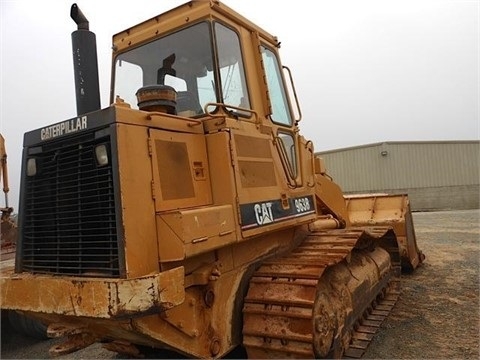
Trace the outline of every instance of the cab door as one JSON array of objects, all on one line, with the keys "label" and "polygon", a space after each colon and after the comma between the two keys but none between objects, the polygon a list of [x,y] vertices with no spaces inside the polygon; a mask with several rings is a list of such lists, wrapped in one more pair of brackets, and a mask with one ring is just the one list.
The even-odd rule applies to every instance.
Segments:
[{"label": "cab door", "polygon": [[316,212],[314,197],[313,164],[313,148],[299,135],[296,121],[294,121],[287,92],[284,83],[280,64],[276,51],[262,45],[257,47],[260,53],[257,60],[261,62],[261,68],[264,74],[263,79],[259,85],[264,88],[267,116],[264,122],[263,132],[259,131],[244,135],[237,131],[232,131],[232,145],[237,167],[236,172],[241,222],[241,229],[247,234],[273,229],[309,220],[314,217]]}]

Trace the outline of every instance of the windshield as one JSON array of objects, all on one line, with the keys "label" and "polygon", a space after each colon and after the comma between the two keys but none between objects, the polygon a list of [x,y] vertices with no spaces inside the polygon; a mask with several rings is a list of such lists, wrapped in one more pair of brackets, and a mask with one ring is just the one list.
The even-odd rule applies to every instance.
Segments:
[{"label": "windshield", "polygon": [[115,71],[114,97],[119,96],[127,102],[134,108],[138,108],[137,104],[136,93],[138,89],[146,85],[161,84],[172,86],[177,92],[177,112],[189,111],[188,117],[202,114],[204,105],[209,102],[216,102],[215,79],[213,71],[213,63],[211,39],[208,23],[203,22],[177,32],[121,54],[116,58]]},{"label": "windshield", "polygon": [[117,95],[134,108],[138,109],[136,94],[137,90],[145,86],[157,84],[168,85],[174,88],[177,92],[177,114],[190,117],[202,115],[206,104],[222,102],[233,106],[250,107],[241,52],[240,42],[237,34],[232,30],[218,23],[215,24],[219,70],[219,75],[222,86],[218,88],[214,69],[214,65],[210,27],[209,23],[203,22],[184,29],[121,54],[116,58],[115,67],[114,99]]}]

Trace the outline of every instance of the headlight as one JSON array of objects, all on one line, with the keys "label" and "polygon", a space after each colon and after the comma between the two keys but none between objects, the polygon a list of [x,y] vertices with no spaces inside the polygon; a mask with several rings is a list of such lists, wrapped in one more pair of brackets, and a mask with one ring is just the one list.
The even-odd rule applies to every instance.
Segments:
[{"label": "headlight", "polygon": [[108,165],[109,161],[108,155],[107,148],[105,144],[102,144],[95,147],[95,151],[96,159],[98,166],[103,166]]},{"label": "headlight", "polygon": [[29,158],[27,161],[27,176],[32,176],[36,175],[37,171],[36,160],[35,158]]}]

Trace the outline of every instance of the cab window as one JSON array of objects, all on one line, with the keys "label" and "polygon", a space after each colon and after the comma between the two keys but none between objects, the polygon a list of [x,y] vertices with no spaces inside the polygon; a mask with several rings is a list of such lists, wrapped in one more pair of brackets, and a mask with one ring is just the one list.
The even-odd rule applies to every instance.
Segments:
[{"label": "cab window", "polygon": [[298,175],[297,168],[296,156],[295,145],[295,140],[292,134],[290,133],[280,131],[278,134],[278,141],[280,141],[280,145],[282,148],[282,153],[283,151],[288,164],[288,174],[291,179],[295,179]]},{"label": "cab window", "polygon": [[274,53],[269,49],[265,47],[262,47],[262,57],[264,65],[267,82],[272,109],[272,113],[271,117],[272,121],[281,125],[292,126],[292,118],[289,109],[287,95],[283,84],[281,71],[278,60]]},{"label": "cab window", "polygon": [[250,102],[247,90],[245,73],[239,38],[236,32],[220,23],[216,22],[214,26],[217,45],[218,60],[221,83],[221,95],[224,103],[238,107],[250,108]]},{"label": "cab window", "polygon": [[134,108],[138,108],[135,94],[140,87],[155,84],[168,85],[173,87],[177,92],[177,112],[185,116],[198,116],[203,114],[205,103],[217,101],[216,82],[214,74],[213,45],[209,22],[201,22],[120,54],[115,59],[115,73],[113,95],[121,97]]}]

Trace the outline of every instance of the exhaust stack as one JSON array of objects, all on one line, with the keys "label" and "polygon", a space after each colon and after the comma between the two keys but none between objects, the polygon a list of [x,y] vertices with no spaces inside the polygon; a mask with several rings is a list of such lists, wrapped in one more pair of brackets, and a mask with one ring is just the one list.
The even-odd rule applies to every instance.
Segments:
[{"label": "exhaust stack", "polygon": [[77,114],[80,115],[100,109],[100,94],[99,89],[98,66],[95,34],[89,30],[89,23],[85,16],[75,3],[71,7],[70,16],[78,26],[78,29],[72,33],[72,44],[75,82],[76,98]]}]

